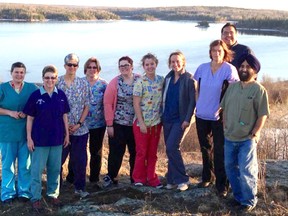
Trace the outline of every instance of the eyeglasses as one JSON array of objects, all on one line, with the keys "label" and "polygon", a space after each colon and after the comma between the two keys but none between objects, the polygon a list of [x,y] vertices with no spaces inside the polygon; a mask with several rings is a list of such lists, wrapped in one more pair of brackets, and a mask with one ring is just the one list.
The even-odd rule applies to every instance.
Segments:
[{"label": "eyeglasses", "polygon": [[46,80],[51,80],[49,79],[54,80],[58,78],[56,77],[50,77],[48,76],[43,78]]},{"label": "eyeglasses", "polygon": [[126,64],[122,65],[119,65],[119,68],[126,68],[130,67],[130,64]]},{"label": "eyeglasses", "polygon": [[94,69],[94,70],[98,68],[96,66],[90,67],[92,66],[88,66],[87,69]]},{"label": "eyeglasses", "polygon": [[78,64],[67,63],[66,65],[69,67],[73,67],[71,66],[75,67],[78,67]]}]

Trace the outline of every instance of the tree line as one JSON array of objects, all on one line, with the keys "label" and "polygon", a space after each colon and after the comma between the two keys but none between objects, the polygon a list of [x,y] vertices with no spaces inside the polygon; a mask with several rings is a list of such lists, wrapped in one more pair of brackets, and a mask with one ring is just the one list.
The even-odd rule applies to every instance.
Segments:
[{"label": "tree line", "polygon": [[6,21],[4,20],[15,21],[25,21],[29,22],[36,21],[44,21],[48,20],[63,21],[88,20],[117,20],[121,17],[117,15],[110,11],[92,8],[86,8],[66,6],[49,6],[31,5],[9,4],[0,4],[0,19]]},{"label": "tree line", "polygon": [[199,6],[175,7],[140,8],[93,7],[81,6],[56,6],[38,5],[10,4],[0,3],[0,20],[19,21],[44,21],[48,20],[63,21],[88,20],[119,20],[121,19],[149,21],[160,20],[177,21],[190,20],[194,21],[219,22],[231,21],[236,22],[238,27],[248,29],[273,29],[288,35],[288,11],[266,10],[244,9],[243,8]]}]

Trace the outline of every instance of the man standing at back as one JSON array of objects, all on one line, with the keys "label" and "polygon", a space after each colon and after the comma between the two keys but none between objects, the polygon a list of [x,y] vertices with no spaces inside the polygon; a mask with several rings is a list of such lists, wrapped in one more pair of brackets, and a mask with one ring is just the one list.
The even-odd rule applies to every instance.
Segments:
[{"label": "man standing at back", "polygon": [[238,33],[237,29],[235,25],[231,23],[227,23],[222,27],[221,32],[221,40],[223,40],[229,48],[231,50],[234,52],[234,57],[231,63],[232,64],[237,68],[239,67],[239,58],[245,54],[254,54],[252,50],[247,46],[242,44],[239,44],[237,40]]}]

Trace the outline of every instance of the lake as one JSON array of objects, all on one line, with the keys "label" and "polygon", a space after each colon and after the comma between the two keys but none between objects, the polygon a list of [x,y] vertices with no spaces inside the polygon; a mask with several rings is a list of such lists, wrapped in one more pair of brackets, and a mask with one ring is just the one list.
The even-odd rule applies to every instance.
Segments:
[{"label": "lake", "polygon": [[[134,61],[134,72],[142,73],[143,72],[140,62],[142,56],[148,52],[154,53],[159,58],[159,64],[157,70],[157,74],[166,75],[169,70],[167,62],[170,53],[176,50],[182,51],[186,57],[187,63],[186,67],[189,72],[194,73],[197,67],[202,63],[210,61],[208,52],[210,42],[220,38],[220,33],[222,26],[226,23],[220,23],[210,24],[209,28],[200,28],[196,27],[197,23],[189,21],[185,22],[181,21],[150,21],[152,22],[120,20],[122,21],[95,21],[63,22],[23,23],[4,22],[0,23],[0,45],[1,49],[0,66],[0,81],[6,81],[10,80],[10,71],[11,64],[17,61],[21,61],[27,66],[27,74],[25,80],[31,82],[42,82],[41,73],[44,66],[48,64],[54,64],[58,68],[60,76],[64,74],[63,59],[68,53],[75,52],[80,58],[80,66],[77,72],[78,76],[84,76],[83,69],[84,62],[93,55],[99,59],[102,67],[101,76],[108,81],[118,74],[117,62],[120,57],[126,55],[132,57]],[[261,80],[263,75],[276,79],[284,80],[288,78],[286,62],[288,57],[288,37],[284,37],[257,35],[239,34],[238,39],[239,43],[250,46],[263,65],[259,74]]]}]

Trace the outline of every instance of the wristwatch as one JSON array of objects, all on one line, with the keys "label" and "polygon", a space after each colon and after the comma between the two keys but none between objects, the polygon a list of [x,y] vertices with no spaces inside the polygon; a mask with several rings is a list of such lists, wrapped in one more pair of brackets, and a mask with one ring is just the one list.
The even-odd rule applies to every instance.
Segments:
[{"label": "wristwatch", "polygon": [[83,123],[82,123],[79,121],[76,123],[80,125],[80,127],[82,127]]}]

